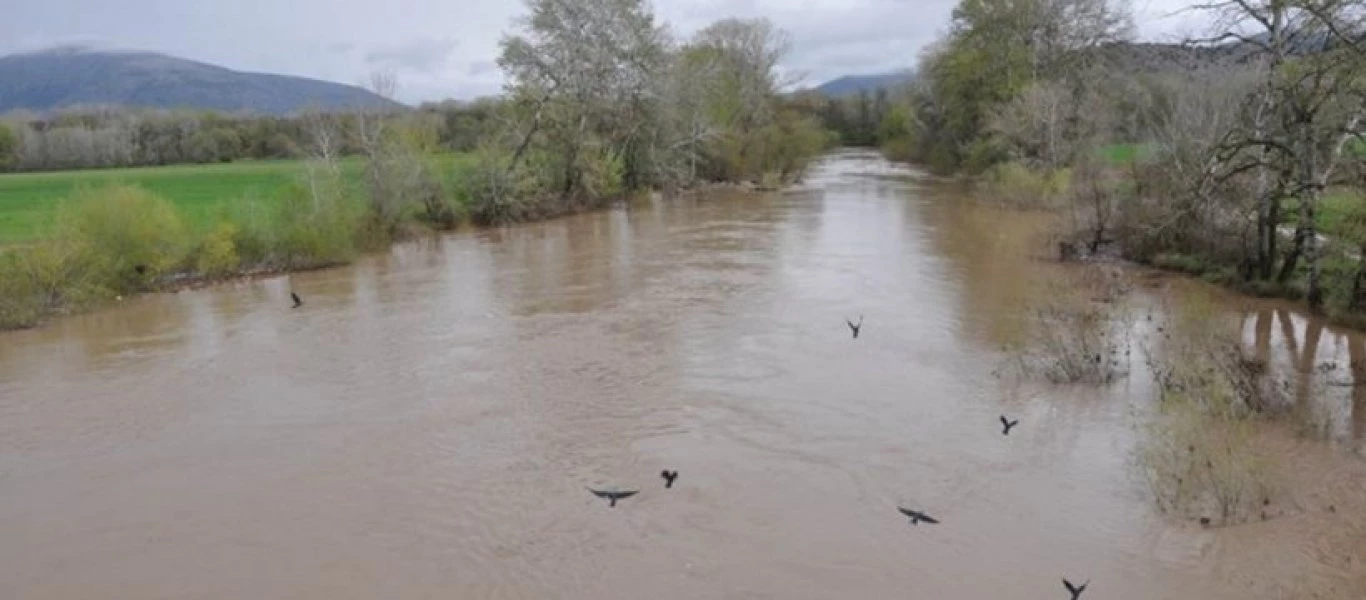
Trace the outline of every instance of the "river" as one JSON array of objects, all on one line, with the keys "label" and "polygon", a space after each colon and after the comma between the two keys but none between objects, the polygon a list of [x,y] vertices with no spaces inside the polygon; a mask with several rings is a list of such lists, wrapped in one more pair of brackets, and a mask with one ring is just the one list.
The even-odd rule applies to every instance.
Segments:
[{"label": "river", "polygon": [[[1003,337],[1030,299],[1059,292],[1043,282],[1067,267],[1049,263],[1039,217],[964,202],[935,182],[865,152],[839,152],[822,160],[801,188],[770,194],[723,193],[635,203],[613,210],[405,244],[349,267],[130,299],[108,309],[0,336],[0,596],[7,599],[738,598],[1067,598],[1060,578],[1091,582],[1084,599],[1366,598],[1366,386],[1362,336],[1324,327],[1286,305],[1215,294],[1223,315],[1242,323],[1250,343],[1286,366],[1287,380],[1321,419],[1325,442],[1268,425],[1261,435],[1294,466],[1287,498],[1268,521],[1210,529],[1158,512],[1133,457],[1154,387],[1138,370],[1110,387],[1070,386],[1012,395],[993,374]],[[1155,311],[1200,284],[1161,276],[1133,293]],[[588,486],[642,490],[613,508],[586,492]],[[922,508],[942,523],[911,526],[896,506]],[[996,419],[1005,412],[1022,421],[1007,437]],[[663,487],[662,468],[681,472],[672,490]],[[865,322],[856,340],[843,320]],[[291,310],[291,289],[306,303]]]}]

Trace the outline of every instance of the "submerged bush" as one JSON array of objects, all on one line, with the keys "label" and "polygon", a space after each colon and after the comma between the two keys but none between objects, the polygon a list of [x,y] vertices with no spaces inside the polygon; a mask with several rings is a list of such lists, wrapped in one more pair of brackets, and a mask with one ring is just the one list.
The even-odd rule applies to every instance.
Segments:
[{"label": "submerged bush", "polygon": [[1209,518],[1225,525],[1245,521],[1274,494],[1275,460],[1257,445],[1257,414],[1278,403],[1277,390],[1260,379],[1261,365],[1244,357],[1235,331],[1214,319],[1212,306],[1195,297],[1186,304],[1162,340],[1161,348],[1147,351],[1149,365],[1159,387],[1160,405],[1138,447],[1138,456],[1160,509],[1185,516]]},{"label": "submerged bush", "polygon": [[1124,302],[1128,288],[1115,271],[1096,266],[1089,266],[1075,272],[1062,285],[1066,292],[1025,308],[1026,320],[1023,337],[1016,342],[1008,355],[1006,365],[1020,375],[1041,379],[1054,384],[1108,384],[1127,374],[1126,362],[1120,355],[1127,356],[1130,320]]}]

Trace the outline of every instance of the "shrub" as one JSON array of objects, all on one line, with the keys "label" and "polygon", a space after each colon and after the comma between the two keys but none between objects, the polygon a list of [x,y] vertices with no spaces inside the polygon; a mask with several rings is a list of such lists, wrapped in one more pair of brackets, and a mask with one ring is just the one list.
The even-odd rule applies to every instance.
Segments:
[{"label": "shrub", "polygon": [[1243,356],[1236,329],[1214,318],[1213,305],[1203,298],[1193,297],[1185,302],[1159,348],[1145,352],[1159,388],[1160,410],[1147,425],[1147,435],[1140,440],[1138,455],[1160,508],[1193,517],[1217,515],[1219,522],[1229,524],[1243,521],[1274,492],[1275,458],[1259,450],[1256,435],[1256,416],[1268,408],[1280,405],[1279,389],[1258,377],[1265,366]]},{"label": "shrub", "polygon": [[989,169],[983,178],[981,190],[991,199],[1008,205],[1022,207],[1049,207],[1056,206],[1071,188],[1071,171],[1067,169],[1060,169],[1049,172],[1037,172],[1015,161],[996,165]]},{"label": "shrub", "polygon": [[237,229],[233,242],[242,262],[269,269],[286,269],[309,268],[345,263],[353,259],[362,245],[363,223],[367,208],[353,191],[344,186],[340,176],[325,169],[311,169],[306,176],[280,190],[272,202],[250,197],[236,204],[232,221]]},{"label": "shrub", "polygon": [[457,186],[456,197],[459,203],[467,207],[471,220],[482,225],[498,225],[524,220],[533,216],[536,211],[537,199],[542,197],[545,177],[538,174],[548,168],[547,161],[536,152],[528,152],[523,164],[514,169],[508,169],[509,157],[503,152],[489,145],[480,149],[468,169],[469,176]]},{"label": "shrub", "polygon": [[127,293],[147,289],[157,277],[171,272],[183,264],[189,245],[186,227],[171,203],[141,188],[122,185],[111,185],[106,187],[80,190],[59,213],[59,237],[65,237],[65,243],[78,245],[83,255],[78,259],[84,266],[101,274],[106,285],[117,292]]},{"label": "shrub", "polygon": [[231,274],[238,269],[240,262],[235,242],[238,235],[238,227],[230,222],[220,222],[200,243],[194,254],[194,267],[197,272],[209,277],[219,277]]},{"label": "shrub", "polygon": [[1053,384],[1106,384],[1126,375],[1125,361],[1121,361],[1120,352],[1128,348],[1129,317],[1125,305],[1128,287],[1114,272],[1097,266],[1088,266],[1075,273],[1062,287],[1078,293],[1053,296],[1048,300],[1027,308],[1024,337],[1014,343],[1005,366],[1024,376],[1041,378]]},{"label": "shrub", "polygon": [[0,252],[0,328],[8,329],[37,325],[48,313],[79,309],[112,296],[114,292],[107,287],[108,274],[99,269],[105,264],[90,261],[92,254],[83,243],[58,236],[33,245]]}]

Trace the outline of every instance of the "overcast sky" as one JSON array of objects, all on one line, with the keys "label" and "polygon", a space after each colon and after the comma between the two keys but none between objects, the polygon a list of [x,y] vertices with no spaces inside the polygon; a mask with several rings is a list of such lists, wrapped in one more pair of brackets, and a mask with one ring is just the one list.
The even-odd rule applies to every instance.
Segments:
[{"label": "overcast sky", "polygon": [[[399,98],[408,103],[452,97],[465,99],[499,92],[502,76],[494,64],[500,37],[524,6],[520,0],[11,0],[0,15],[0,55],[70,44],[161,52],[243,70],[290,74],[356,84],[377,68],[393,68],[399,77]],[[874,73],[914,66],[918,51],[945,29],[955,0],[655,0],[655,13],[678,33],[688,34],[719,18],[731,16],[767,16],[791,34],[794,48],[783,66],[804,76],[811,86],[844,74]],[[1190,4],[1192,0],[1132,0],[1142,38],[1153,39],[1192,33],[1199,24],[1188,14],[1164,17]]]}]

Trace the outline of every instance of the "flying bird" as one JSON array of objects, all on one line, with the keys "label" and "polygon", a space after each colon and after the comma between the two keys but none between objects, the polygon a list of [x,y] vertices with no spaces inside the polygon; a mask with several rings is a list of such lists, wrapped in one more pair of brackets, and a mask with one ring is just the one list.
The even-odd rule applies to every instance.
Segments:
[{"label": "flying bird", "polygon": [[609,491],[595,490],[591,488],[587,488],[591,493],[600,498],[609,499],[609,507],[614,507],[618,499],[624,499],[632,496],[638,493],[638,490],[626,491]]},{"label": "flying bird", "polygon": [[678,476],[678,470],[671,471],[667,470],[662,470],[660,476],[666,480],[665,488],[671,488],[674,481]]},{"label": "flying bird", "polygon": [[1011,429],[1019,423],[1018,419],[1012,421],[1008,420],[1005,415],[1000,416],[1000,420],[1004,427],[1003,431],[1003,435],[1008,435]]},{"label": "flying bird", "polygon": [[853,322],[846,318],[846,322],[852,332],[852,336],[855,340],[858,336],[863,322],[863,316],[861,313],[857,325]]},{"label": "flying bird", "polygon": [[915,525],[922,521],[927,523],[936,524],[940,522],[920,511],[916,511],[900,507],[897,509],[903,514],[910,518],[910,524]]},{"label": "flying bird", "polygon": [[291,292],[291,296],[293,301],[293,305],[292,308],[296,308],[302,305],[303,303],[297,293]]},{"label": "flying bird", "polygon": [[1071,593],[1071,600],[1078,600],[1083,592],[1089,584],[1089,580],[1081,585],[1077,587],[1065,578],[1062,579],[1065,588]]}]

